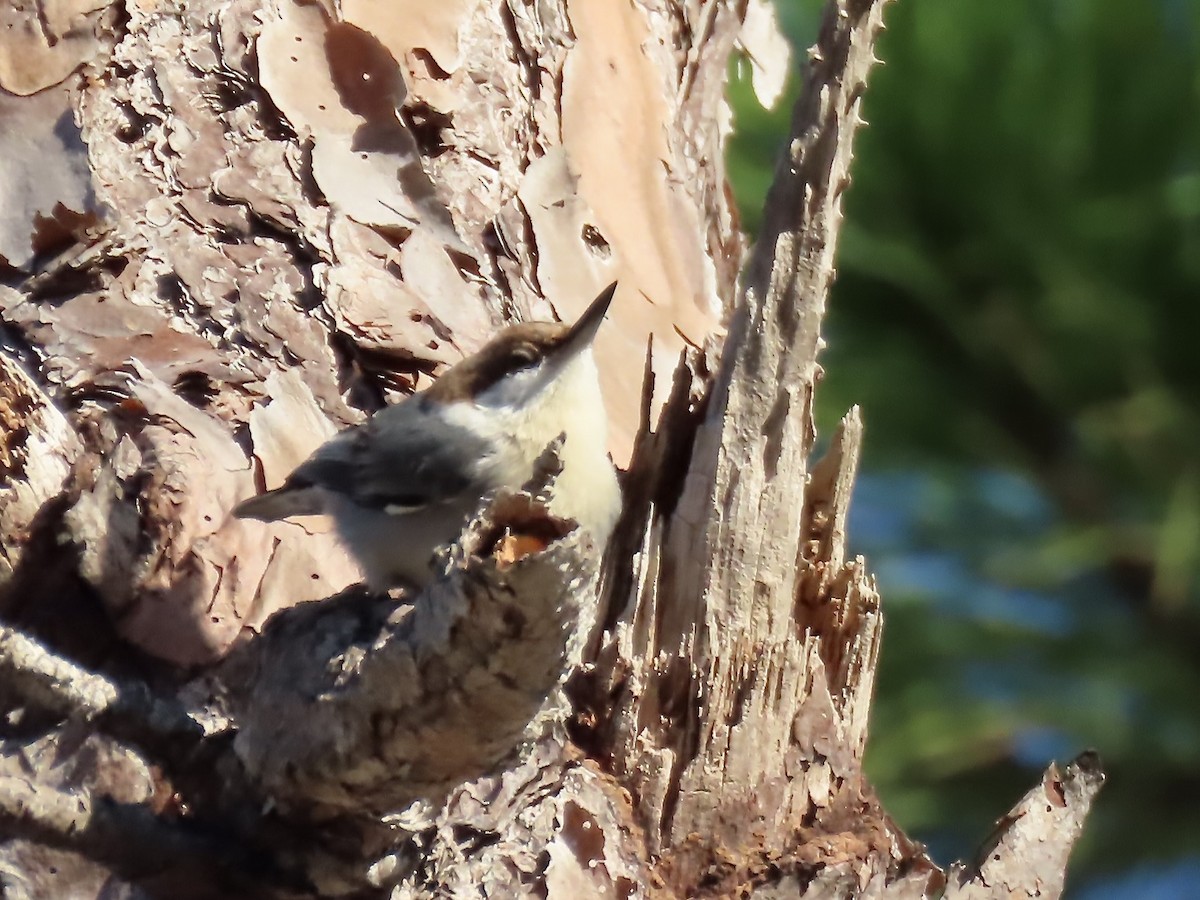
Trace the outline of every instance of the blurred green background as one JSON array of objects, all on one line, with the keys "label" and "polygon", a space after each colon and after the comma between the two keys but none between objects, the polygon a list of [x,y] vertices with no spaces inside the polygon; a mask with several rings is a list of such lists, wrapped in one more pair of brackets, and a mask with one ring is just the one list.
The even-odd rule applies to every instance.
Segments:
[{"label": "blurred green background", "polygon": [[[864,466],[851,519],[852,550],[867,555],[883,592],[886,626],[867,768],[891,813],[943,863],[968,854],[1049,762],[1099,749],[1110,776],[1074,858],[1066,896],[1080,900],[1200,897],[1200,212],[1200,0],[897,0],[887,11],[888,26],[867,96],[830,309],[817,427],[827,437],[850,404],[862,405],[867,428]],[[771,112],[756,105],[744,62],[734,66],[736,129],[729,164],[747,228],[753,232],[798,86]],[[777,0],[782,26],[800,50],[814,41],[821,4],[815,0]]]}]

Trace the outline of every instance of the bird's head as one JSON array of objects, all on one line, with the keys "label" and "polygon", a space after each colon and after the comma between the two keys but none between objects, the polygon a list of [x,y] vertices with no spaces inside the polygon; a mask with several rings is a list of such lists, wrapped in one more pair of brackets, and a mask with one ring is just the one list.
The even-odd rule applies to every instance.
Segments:
[{"label": "bird's head", "polygon": [[563,393],[564,383],[577,381],[582,369],[587,369],[593,383],[596,379],[591,353],[592,343],[612,300],[616,287],[614,282],[602,292],[573,324],[545,322],[522,323],[507,327],[492,339],[478,352],[448,369],[425,394],[429,399],[441,402],[472,402],[482,407],[523,409]]}]

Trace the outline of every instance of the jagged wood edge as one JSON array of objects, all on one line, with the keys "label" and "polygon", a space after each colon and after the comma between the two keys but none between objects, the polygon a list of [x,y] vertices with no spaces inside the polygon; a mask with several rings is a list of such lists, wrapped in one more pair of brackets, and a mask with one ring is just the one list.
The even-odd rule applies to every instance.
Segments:
[{"label": "jagged wood edge", "polygon": [[986,900],[994,896],[1025,895],[1053,900],[1061,895],[1069,856],[1105,778],[1098,755],[1088,750],[1061,770],[1054,763],[1047,769],[1040,783],[1029,791],[999,822],[972,864],[956,863],[950,870],[944,900]]},{"label": "jagged wood edge", "polygon": [[[810,52],[805,90],[796,105],[791,139],[768,198],[764,229],[749,265],[705,420],[695,438],[690,467],[674,497],[646,497],[627,520],[642,531],[625,608],[600,656],[610,675],[610,691],[623,691],[608,734],[614,768],[635,795],[665,882],[682,891],[769,890],[791,882],[802,895],[822,895],[831,878],[863,896],[916,897],[941,887],[944,875],[890,820],[862,779],[861,764],[879,643],[878,596],[861,560],[845,562],[845,523],[861,442],[862,424],[856,408],[847,415],[826,458],[807,470],[813,444],[811,393],[818,378],[819,327],[834,271],[833,256],[863,91],[887,0],[835,0],[828,5],[818,44]],[[841,810],[827,808],[824,827],[796,827],[791,847],[763,826],[763,809],[729,802],[724,772],[736,770],[751,792],[774,773],[753,757],[760,743],[796,744],[791,767],[823,776],[835,807],[837,783],[858,782],[860,822],[851,823]],[[760,677],[773,663],[772,650],[799,642],[816,650],[804,656],[779,652],[776,668],[805,668],[804,698],[794,720],[767,721],[761,741],[735,748],[725,723],[740,723],[748,701],[784,686],[786,675]],[[747,539],[785,520],[788,506],[804,509],[794,539],[796,580],[790,581],[746,551]],[[745,582],[768,570],[758,588],[775,599],[764,602]],[[677,376],[676,405],[686,391],[678,390],[696,371],[685,366]],[[678,407],[663,416],[668,426],[688,422]],[[821,776],[806,788],[819,813]],[[774,467],[765,484],[753,481],[754,467]],[[641,450],[662,457],[661,441],[647,440]],[[736,686],[713,691],[723,678]],[[687,706],[701,711],[689,720]],[[740,631],[751,639],[738,646]]]},{"label": "jagged wood edge", "polygon": [[[770,821],[754,792],[767,779],[778,780],[785,768],[815,772],[813,784],[797,782],[802,799],[844,782],[857,791],[879,630],[878,597],[860,561],[845,563],[842,537],[862,428],[856,411],[849,415],[808,489],[813,438],[811,405],[821,318],[831,277],[842,193],[848,183],[851,143],[885,1],[848,3],[840,0],[829,5],[794,114],[792,138],[768,198],[764,228],[748,267],[705,418],[696,435],[681,489],[670,501],[656,498],[641,510],[644,535],[625,612],[614,630],[623,692],[612,726],[614,768],[633,789],[668,882],[685,892],[715,881],[730,891],[755,884],[790,853],[798,866],[848,861],[862,841],[885,857],[919,857],[877,808],[867,835],[851,834],[823,857],[813,857]],[[793,713],[777,715],[741,752],[735,746],[743,713],[782,691],[800,698]],[[853,829],[848,808],[829,811]],[[780,758],[752,758],[763,747]],[[797,726],[804,741],[791,739]]]}]

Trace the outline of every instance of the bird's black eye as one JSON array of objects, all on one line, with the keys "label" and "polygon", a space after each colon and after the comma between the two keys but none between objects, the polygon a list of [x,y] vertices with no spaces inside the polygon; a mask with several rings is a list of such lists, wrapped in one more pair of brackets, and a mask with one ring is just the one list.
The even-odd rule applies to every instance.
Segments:
[{"label": "bird's black eye", "polygon": [[515,370],[532,367],[539,362],[539,355],[534,347],[530,345],[520,345],[511,350],[510,361],[512,369]]}]

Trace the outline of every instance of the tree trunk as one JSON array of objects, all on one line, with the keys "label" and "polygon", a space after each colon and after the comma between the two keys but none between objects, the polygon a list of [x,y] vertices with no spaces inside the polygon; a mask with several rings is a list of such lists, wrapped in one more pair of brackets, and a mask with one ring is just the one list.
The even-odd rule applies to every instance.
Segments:
[{"label": "tree trunk", "polygon": [[[2,11],[0,179],[9,197],[0,244],[11,277],[0,289],[0,663],[7,720],[0,772],[0,875],[15,897],[100,896],[122,881],[151,896],[877,897],[1058,895],[1068,853],[1103,776],[1090,755],[1048,775],[999,825],[980,862],[943,872],[886,816],[861,773],[882,615],[864,560],[845,558],[845,525],[863,427],[852,409],[822,460],[813,463],[812,401],[823,316],[860,105],[886,0],[832,0],[804,73],[805,83],[756,246],[745,261],[721,159],[729,120],[722,92],[730,53],[746,54],[764,95],[777,89],[786,58],[769,9],[758,0],[553,0],[549,2],[213,0],[65,1]],[[399,601],[353,588],[359,575],[321,520],[267,525],[228,518],[236,501],[271,486],[338,428],[424,384],[507,320],[573,316],[610,280],[620,287],[597,350],[627,499],[622,523],[606,555],[538,501],[555,468],[554,447],[527,490],[488,498],[428,592]],[[542,549],[523,556],[503,533],[538,534]]]}]

